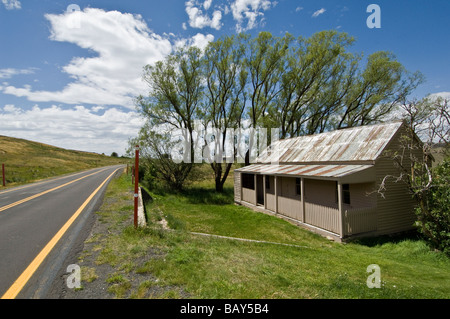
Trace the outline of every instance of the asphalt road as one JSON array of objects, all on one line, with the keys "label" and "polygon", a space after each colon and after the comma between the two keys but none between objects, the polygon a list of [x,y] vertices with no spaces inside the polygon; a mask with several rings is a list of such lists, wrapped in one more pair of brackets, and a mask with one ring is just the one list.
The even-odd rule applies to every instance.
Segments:
[{"label": "asphalt road", "polygon": [[99,206],[108,182],[124,166],[112,166],[92,170],[5,190],[0,192],[0,298],[44,298],[50,286],[61,267],[68,267],[63,262],[72,248],[92,213]]}]

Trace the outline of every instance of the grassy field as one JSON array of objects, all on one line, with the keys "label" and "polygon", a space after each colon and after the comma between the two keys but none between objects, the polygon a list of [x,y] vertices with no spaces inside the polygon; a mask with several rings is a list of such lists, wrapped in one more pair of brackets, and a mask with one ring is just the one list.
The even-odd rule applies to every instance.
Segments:
[{"label": "grassy field", "polygon": [[[147,205],[148,227],[136,230],[132,225],[131,186],[128,176],[124,175],[110,184],[107,197],[115,200],[105,203],[99,213],[107,230],[94,234],[89,240],[89,245],[80,261],[88,276],[83,283],[85,290],[94,282],[103,281],[111,295],[118,298],[295,298],[387,298],[391,299],[436,298],[450,298],[450,260],[442,253],[430,250],[424,241],[414,236],[399,238],[382,238],[346,244],[335,243],[276,217],[263,214],[233,204],[232,175],[227,183],[224,194],[216,194],[210,181],[192,184],[184,193],[150,192],[154,200]],[[369,274],[366,267],[376,263],[381,269],[381,288],[368,288],[366,283]],[[263,241],[259,243],[196,235],[190,232],[197,232]],[[99,270],[106,265],[110,268],[107,272]]]},{"label": "grassy field", "polygon": [[[79,171],[97,167],[124,163],[124,158],[118,158],[92,153],[64,149],[36,142],[3,136],[0,136],[0,165],[5,163],[7,187],[19,185],[46,178]],[[2,188],[1,181],[0,188]]]}]

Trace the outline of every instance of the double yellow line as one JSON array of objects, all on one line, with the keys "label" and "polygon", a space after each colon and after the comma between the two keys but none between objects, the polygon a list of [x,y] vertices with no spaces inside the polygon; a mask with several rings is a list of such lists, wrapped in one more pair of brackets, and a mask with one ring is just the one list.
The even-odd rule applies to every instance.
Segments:
[{"label": "double yellow line", "polygon": [[[31,277],[58,242],[92,199],[100,190],[104,185],[119,168],[118,168],[108,176],[86,200],[71,217],[46,245],[17,279],[1,298],[2,299],[14,299],[23,288]],[[102,170],[94,173],[75,180],[65,184],[39,194],[31,196],[21,201],[8,205],[12,207],[19,204],[37,197],[80,180],[89,176],[99,173],[107,169]],[[0,210],[4,210],[4,205]]]}]

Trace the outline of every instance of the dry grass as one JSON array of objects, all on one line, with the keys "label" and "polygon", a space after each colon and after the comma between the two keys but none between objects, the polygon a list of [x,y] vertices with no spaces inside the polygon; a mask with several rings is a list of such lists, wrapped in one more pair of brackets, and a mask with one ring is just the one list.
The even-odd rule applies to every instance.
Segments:
[{"label": "dry grass", "polygon": [[[93,153],[64,149],[37,142],[3,136],[0,136],[0,164],[5,164],[7,187],[19,185],[47,178],[97,167],[126,163],[126,159],[122,158],[115,158],[108,156]],[[0,188],[2,187],[0,182]]]}]

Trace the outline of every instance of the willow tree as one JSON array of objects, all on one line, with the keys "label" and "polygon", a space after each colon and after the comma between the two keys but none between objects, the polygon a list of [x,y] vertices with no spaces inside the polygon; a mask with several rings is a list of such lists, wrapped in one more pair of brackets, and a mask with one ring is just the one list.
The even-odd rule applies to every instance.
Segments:
[{"label": "willow tree", "polygon": [[[248,37],[243,35],[225,37],[212,42],[207,46],[203,57],[205,82],[206,82],[204,93],[205,100],[203,122],[205,129],[211,124],[215,132],[215,148],[213,158],[205,158],[210,164],[214,172],[215,184],[216,191],[223,192],[223,186],[227,178],[233,162],[227,160],[227,154],[236,154],[237,152],[233,137],[235,129],[240,128],[244,110],[246,97],[245,91],[247,78],[247,73],[246,69],[243,65],[246,43]],[[231,138],[231,142],[226,140]]]},{"label": "willow tree", "polygon": [[359,70],[346,96],[343,100],[342,107],[336,127],[338,129],[345,127],[350,127],[366,125],[379,122],[394,110],[397,105],[405,101],[407,97],[417,86],[423,82],[423,77],[421,73],[417,72],[413,74],[408,72],[392,53],[384,51],[380,51],[372,54],[368,57],[366,66],[363,70]]},{"label": "willow tree", "polygon": [[331,115],[336,113],[337,109],[352,83],[353,75],[356,65],[354,56],[345,51],[355,40],[346,34],[335,31],[321,31],[308,38],[299,37],[292,45],[286,57],[286,63],[280,81],[280,92],[277,96],[275,105],[270,109],[270,115],[276,119],[281,130],[280,134],[281,138],[321,132],[327,127]]},{"label": "willow tree", "polygon": [[[269,108],[274,106],[276,98],[281,92],[280,82],[286,66],[290,46],[293,40],[293,36],[287,33],[282,37],[274,37],[270,32],[260,32],[257,37],[248,41],[246,57],[243,66],[248,70],[249,76],[247,88],[249,103],[248,114],[251,127],[255,128],[259,125],[266,127],[264,128],[276,127],[277,124],[274,118],[267,116],[269,112]],[[250,136],[250,142],[249,151],[247,151],[245,161],[248,166],[250,159],[250,149],[252,149],[254,142],[257,146],[263,141],[259,141],[257,136],[255,141],[254,136]]]},{"label": "willow tree", "polygon": [[[146,127],[154,132],[153,137],[161,136],[161,129],[165,132],[165,138],[169,132],[173,142],[175,136],[178,145],[184,145],[180,152],[183,159],[177,159],[172,150],[171,154],[160,154],[162,160],[167,160],[167,157],[175,163],[176,173],[185,178],[178,181],[177,188],[181,188],[184,180],[192,169],[194,156],[194,148],[193,137],[195,120],[198,115],[203,94],[202,54],[201,50],[195,47],[191,47],[187,49],[180,48],[154,65],[145,65],[143,78],[149,86],[149,93],[148,97],[139,96],[136,100],[138,110],[148,121]],[[154,154],[161,153],[155,148]]]}]

